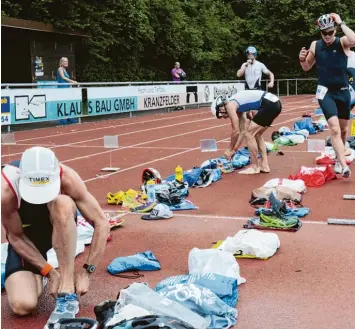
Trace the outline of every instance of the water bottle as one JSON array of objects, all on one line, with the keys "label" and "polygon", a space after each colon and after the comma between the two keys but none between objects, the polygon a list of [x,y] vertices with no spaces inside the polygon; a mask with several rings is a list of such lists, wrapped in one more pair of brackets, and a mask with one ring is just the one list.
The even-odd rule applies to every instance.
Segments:
[{"label": "water bottle", "polygon": [[183,182],[183,168],[179,165],[178,165],[175,170],[175,180],[179,182]]},{"label": "water bottle", "polygon": [[147,181],[146,189],[147,191],[148,202],[154,202],[156,201],[155,186],[155,182],[152,180],[151,180]]}]

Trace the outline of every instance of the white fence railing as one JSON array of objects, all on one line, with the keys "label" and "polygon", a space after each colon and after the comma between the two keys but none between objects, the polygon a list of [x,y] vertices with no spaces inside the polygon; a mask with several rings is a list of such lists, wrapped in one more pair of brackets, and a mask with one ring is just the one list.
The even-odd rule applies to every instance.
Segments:
[{"label": "white fence railing", "polygon": [[[53,82],[45,84],[5,83],[1,84],[1,126],[8,126],[29,123],[35,123],[72,118],[82,118],[129,112],[132,117],[134,112],[167,108],[175,108],[185,106],[198,107],[203,104],[209,104],[220,95],[231,95],[244,89],[244,81],[188,81],[177,83],[171,81],[133,82],[88,82],[71,85],[67,84],[67,88],[63,88],[64,84]],[[269,91],[281,96],[295,95],[307,93],[314,93],[316,88],[316,79],[280,79],[275,81],[275,85]],[[267,90],[268,81],[263,79],[262,84],[263,89]]]}]

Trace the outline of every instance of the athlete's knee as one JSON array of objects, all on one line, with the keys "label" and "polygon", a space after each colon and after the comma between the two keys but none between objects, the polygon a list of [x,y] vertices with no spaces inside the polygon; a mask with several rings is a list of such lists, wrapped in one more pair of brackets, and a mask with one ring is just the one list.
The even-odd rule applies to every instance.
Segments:
[{"label": "athlete's knee", "polygon": [[250,131],[246,130],[245,135],[246,140],[249,141],[255,138],[255,133]]},{"label": "athlete's knee", "polygon": [[328,127],[330,128],[330,132],[333,137],[336,137],[341,136],[341,128],[338,126],[335,125],[333,126]]},{"label": "athlete's knee", "polygon": [[59,195],[48,205],[50,212],[52,221],[55,220],[60,220],[60,221],[74,218],[74,215],[76,211],[76,206],[73,200],[69,197],[65,195]]},{"label": "athlete's knee", "polygon": [[37,307],[38,303],[38,298],[35,296],[26,295],[28,296],[14,296],[10,299],[9,300],[9,304],[12,310],[16,315],[23,316],[28,315],[35,311]]}]

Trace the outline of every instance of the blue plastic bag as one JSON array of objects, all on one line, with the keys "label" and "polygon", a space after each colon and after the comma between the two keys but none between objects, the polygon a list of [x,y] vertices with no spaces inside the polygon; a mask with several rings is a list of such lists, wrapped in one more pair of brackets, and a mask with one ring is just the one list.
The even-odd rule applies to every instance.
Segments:
[{"label": "blue plastic bag", "polygon": [[208,329],[226,329],[236,324],[237,320],[238,312],[235,308],[230,306],[225,303],[209,289],[196,284],[188,283],[180,284],[172,286],[168,286],[158,291],[158,294],[179,303],[183,305],[195,313],[201,316],[209,322]]},{"label": "blue plastic bag", "polygon": [[181,275],[169,277],[163,280],[156,285],[155,291],[159,292],[160,290],[170,286],[174,286],[178,284],[193,283],[206,288],[210,290],[215,294],[225,303],[231,307],[235,307],[237,303],[238,297],[238,286],[237,279],[216,274],[212,273],[204,273],[202,274],[197,274]]},{"label": "blue plastic bag", "polygon": [[[193,186],[198,180],[201,174],[202,170],[201,168],[196,168],[186,171],[184,171],[183,177],[184,181],[188,183],[189,187]],[[174,181],[175,179],[175,175],[171,175],[164,180],[168,181]]]},{"label": "blue plastic bag", "polygon": [[310,134],[316,134],[316,130],[313,125],[312,120],[313,119],[308,117],[306,118],[305,118],[300,121],[295,122],[293,129],[294,131],[303,130],[303,129],[308,130]]},{"label": "blue plastic bag", "polygon": [[107,270],[110,274],[115,275],[119,274],[123,272],[135,270],[150,271],[160,270],[161,267],[159,262],[151,251],[144,251],[146,252],[136,254],[131,256],[119,257],[115,259],[108,265]]}]

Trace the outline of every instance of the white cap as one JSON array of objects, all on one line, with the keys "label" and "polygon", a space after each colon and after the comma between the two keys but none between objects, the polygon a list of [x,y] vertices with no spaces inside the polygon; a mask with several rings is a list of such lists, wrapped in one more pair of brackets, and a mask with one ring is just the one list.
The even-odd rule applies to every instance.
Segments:
[{"label": "white cap", "polygon": [[140,218],[147,220],[162,219],[168,219],[173,217],[173,213],[170,209],[166,204],[160,204],[162,203],[158,204],[151,210],[151,211],[149,215],[145,215]]},{"label": "white cap", "polygon": [[61,183],[60,176],[60,168],[58,160],[55,155],[54,152],[47,148],[41,147],[33,147],[26,150],[23,154],[20,163],[20,172],[19,191],[21,198],[22,198],[29,203],[34,204],[42,204],[50,202],[57,197],[60,192],[60,187]]}]

